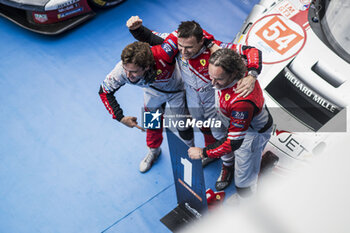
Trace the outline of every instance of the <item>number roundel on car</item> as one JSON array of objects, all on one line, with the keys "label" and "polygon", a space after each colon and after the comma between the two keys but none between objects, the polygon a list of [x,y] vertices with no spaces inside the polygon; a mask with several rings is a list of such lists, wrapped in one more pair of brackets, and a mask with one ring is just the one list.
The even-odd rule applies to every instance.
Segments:
[{"label": "number roundel on car", "polygon": [[282,62],[291,58],[297,54],[303,47],[306,41],[306,32],[304,28],[295,22],[279,14],[271,14],[263,17],[254,23],[249,32],[246,39],[246,44],[259,48],[263,52],[264,56],[263,64],[272,64]]}]

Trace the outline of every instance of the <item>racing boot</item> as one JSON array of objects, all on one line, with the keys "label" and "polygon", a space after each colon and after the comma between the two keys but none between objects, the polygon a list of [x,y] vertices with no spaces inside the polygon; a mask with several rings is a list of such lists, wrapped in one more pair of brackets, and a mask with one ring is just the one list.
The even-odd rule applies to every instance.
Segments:
[{"label": "racing boot", "polygon": [[261,161],[260,170],[260,175],[263,174],[264,174],[270,171],[275,167],[279,160],[279,157],[270,151],[267,151],[262,157]]},{"label": "racing boot", "polygon": [[149,148],[149,151],[145,158],[142,160],[139,166],[139,171],[143,173],[148,171],[151,167],[153,163],[157,160],[161,152],[161,151],[160,147],[156,148]]},{"label": "racing boot", "polygon": [[234,165],[230,166],[225,166],[223,163],[222,165],[222,169],[219,177],[216,182],[215,187],[218,191],[222,190],[229,186],[231,182],[234,175]]}]

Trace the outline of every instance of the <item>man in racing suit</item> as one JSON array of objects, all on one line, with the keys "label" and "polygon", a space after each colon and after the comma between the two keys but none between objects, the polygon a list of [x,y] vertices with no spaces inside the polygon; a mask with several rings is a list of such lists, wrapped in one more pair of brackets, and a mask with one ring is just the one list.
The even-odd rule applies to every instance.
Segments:
[{"label": "man in racing suit", "polygon": [[246,70],[245,64],[242,60],[240,55],[229,49],[219,49],[210,56],[209,63],[209,73],[213,84],[217,90],[216,101],[219,112],[226,123],[227,129],[226,136],[222,139],[211,145],[205,147],[204,149],[196,147],[191,147],[188,151],[189,156],[193,159],[199,159],[203,157],[220,157],[230,153],[234,152],[235,156],[235,162],[234,166],[227,166],[223,165],[222,171],[229,174],[232,179],[233,173],[238,194],[243,197],[251,193],[255,189],[251,189],[256,185],[259,171],[262,152],[271,136],[272,126],[273,121],[265,104],[263,93],[257,80],[253,91],[246,97],[238,96],[235,92],[238,80],[243,77]]},{"label": "man in racing suit", "polygon": [[[159,117],[163,111],[162,106],[167,102],[173,115],[177,117],[177,120],[184,120],[188,113],[185,104],[185,97],[182,82],[179,71],[175,66],[175,62],[171,63],[166,62],[169,59],[161,46],[156,46],[150,47],[149,44],[142,42],[135,42],[125,47],[121,55],[121,60],[107,76],[100,86],[99,94],[102,101],[112,117],[129,127],[136,127],[144,131],[142,127],[138,126],[136,117],[124,116],[123,112],[114,95],[117,90],[126,83],[142,87],[144,90],[144,103],[145,111],[153,112],[154,117]],[[154,162],[159,156],[161,152],[160,146],[163,140],[162,133],[162,122],[159,129],[147,129],[146,141],[149,148],[149,152],[140,164],[140,171],[145,172],[149,170]],[[189,146],[193,145],[193,128],[178,128],[180,136],[185,142]]]},{"label": "man in racing suit", "polygon": [[[208,72],[208,61],[211,54],[210,48],[212,43],[207,42],[213,41],[221,47],[229,48],[236,51],[244,57],[247,63],[248,72],[246,77],[238,82],[237,93],[241,96],[246,96],[253,90],[257,75],[261,72],[262,67],[261,52],[256,48],[229,43],[225,43],[215,40],[214,37],[202,29],[198,23],[194,21],[186,21],[181,23],[176,31],[167,36],[164,40],[153,33],[148,29],[142,25],[142,20],[138,16],[133,16],[128,20],[127,25],[135,38],[139,40],[148,42],[152,44],[158,44],[162,42],[162,46],[170,58],[175,57],[180,68],[182,78],[185,84],[186,98],[190,113],[194,119],[201,120],[213,119],[217,118],[217,113],[215,107],[215,93]],[[225,137],[225,129],[212,129],[204,127],[200,129],[204,133],[205,147]],[[228,186],[230,177],[225,176],[226,172],[224,176],[220,175],[216,183],[216,190],[222,190]],[[234,162],[234,154],[228,154],[220,158],[225,166],[232,166]],[[202,161],[209,161],[205,157]]]}]

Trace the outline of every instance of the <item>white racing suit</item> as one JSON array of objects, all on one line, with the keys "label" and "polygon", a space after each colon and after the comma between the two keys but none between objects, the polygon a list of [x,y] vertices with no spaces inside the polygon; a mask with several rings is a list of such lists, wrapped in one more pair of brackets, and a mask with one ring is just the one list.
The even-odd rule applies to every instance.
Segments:
[{"label": "white racing suit", "polygon": [[[123,112],[114,95],[116,91],[126,83],[142,87],[144,91],[144,103],[145,111],[155,112],[157,110],[163,113],[164,109],[162,106],[166,103],[168,103],[171,113],[176,116],[176,120],[185,120],[188,114],[188,111],[185,105],[185,94],[183,89],[183,85],[178,68],[174,63],[167,63],[161,58],[162,54],[159,52],[163,49],[159,46],[152,46],[152,50],[156,63],[154,69],[157,75],[149,82],[147,81],[148,77],[144,77],[135,83],[132,83],[127,77],[125,70],[123,68],[121,60],[110,73],[106,77],[104,81],[102,82],[99,93],[101,99],[107,109],[114,119],[120,121],[124,116]],[[163,138],[162,129],[147,129],[147,134],[146,138],[147,146],[151,148],[156,148],[161,145]],[[193,131],[188,128],[178,128],[181,138],[189,143],[193,138]]]},{"label": "white racing suit", "polygon": [[273,120],[264,102],[263,93],[257,80],[253,91],[248,97],[237,97],[235,90],[237,86],[234,82],[228,87],[218,91],[217,100],[217,105],[227,128],[225,137],[217,142],[204,148],[203,152],[203,156],[212,158],[219,157],[234,153],[235,157],[235,164],[234,177],[236,186],[242,188],[252,187],[256,184],[258,175],[260,170],[260,164],[263,150],[271,136]]}]

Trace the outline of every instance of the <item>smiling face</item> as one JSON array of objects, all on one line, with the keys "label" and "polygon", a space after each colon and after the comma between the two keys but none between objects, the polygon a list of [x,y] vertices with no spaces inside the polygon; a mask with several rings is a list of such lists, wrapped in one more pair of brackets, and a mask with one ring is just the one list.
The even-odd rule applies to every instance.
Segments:
[{"label": "smiling face", "polygon": [[138,81],[142,78],[143,78],[145,73],[147,70],[148,69],[144,69],[133,63],[125,63],[127,64],[123,64],[123,68],[127,76],[127,77],[130,81],[130,82],[134,83]]},{"label": "smiling face", "polygon": [[150,47],[148,43],[140,42],[133,42],[125,47],[122,52],[121,57],[123,68],[125,72],[127,77],[131,81],[129,82],[135,83],[145,76],[145,72],[152,68],[155,63],[153,54]]},{"label": "smiling face", "polygon": [[196,38],[197,37],[192,36],[187,38],[181,37],[178,38],[178,47],[180,52],[182,56],[185,60],[188,60],[198,53],[201,48],[202,48],[203,44],[203,39],[198,42]]},{"label": "smiling face", "polygon": [[215,88],[220,89],[221,89],[227,86],[233,82],[235,78],[236,77],[232,74],[228,74],[227,71],[226,73],[222,67],[213,65],[214,64],[209,64],[209,74],[212,81],[212,84]]},{"label": "smiling face", "polygon": [[217,89],[221,89],[226,87],[231,84],[234,80],[243,78],[247,68],[240,55],[232,50],[231,49],[223,48],[224,49],[219,49],[212,54],[209,59],[209,74],[212,81],[212,85],[216,87]]}]

